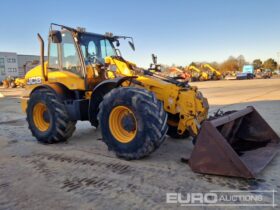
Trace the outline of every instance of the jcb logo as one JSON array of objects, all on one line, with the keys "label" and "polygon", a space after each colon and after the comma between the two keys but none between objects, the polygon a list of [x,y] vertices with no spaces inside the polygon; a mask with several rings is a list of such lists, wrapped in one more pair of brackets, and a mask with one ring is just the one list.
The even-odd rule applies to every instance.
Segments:
[{"label": "jcb logo", "polygon": [[32,78],[28,78],[27,83],[27,85],[41,84],[42,82],[42,78],[40,77],[30,77]]}]

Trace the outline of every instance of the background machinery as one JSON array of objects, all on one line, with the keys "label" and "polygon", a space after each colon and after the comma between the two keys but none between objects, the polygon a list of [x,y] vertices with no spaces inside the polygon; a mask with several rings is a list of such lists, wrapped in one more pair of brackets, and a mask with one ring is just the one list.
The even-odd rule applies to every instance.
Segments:
[{"label": "background machinery", "polygon": [[197,67],[193,65],[192,65],[188,67],[187,67],[186,71],[191,75],[191,81],[205,81],[209,79],[208,74],[204,72]]},{"label": "background machinery", "polygon": [[261,69],[256,69],[254,72],[255,78],[258,79],[268,79],[272,77],[272,71],[270,69],[266,69],[260,68]]},{"label": "background machinery", "polygon": [[150,65],[149,71],[152,72],[160,72],[162,71],[162,67],[160,63],[159,65],[157,61],[157,56],[154,54],[152,54],[152,63]]},{"label": "background machinery", "polygon": [[9,88],[10,86],[10,88],[23,87],[25,86],[25,79],[23,78],[17,78],[10,76],[7,77],[7,78],[2,81],[4,89],[5,88]]},{"label": "background machinery", "polygon": [[[194,139],[195,146],[190,158],[190,165],[193,170],[202,173],[208,173],[251,178],[245,169],[249,168],[250,161],[242,163],[244,167],[236,173],[226,173],[220,168],[235,167],[230,161],[226,162],[225,155],[234,160],[240,159],[241,153],[248,158],[252,157],[250,151],[255,148],[253,142],[258,142],[258,155],[263,151],[269,151],[274,154],[273,145],[277,144],[279,140],[277,136],[253,109],[221,114],[207,120],[208,110],[208,101],[197,88],[189,85],[188,82],[160,75],[155,72],[137,67],[134,63],[125,60],[120,54],[116,46],[119,46],[119,39],[129,39],[130,46],[134,49],[133,39],[129,37],[97,34],[56,24],[51,24],[49,35],[49,52],[48,61],[44,62],[44,41],[38,33],[38,37],[41,44],[41,64],[28,72],[26,76],[26,86],[21,103],[23,111],[26,112],[29,128],[38,141],[45,143],[56,143],[65,141],[72,136],[77,120],[90,121],[93,126],[100,127],[102,138],[109,150],[113,150],[117,156],[129,160],[142,158],[152,153],[163,143],[166,133],[173,138],[182,138],[191,135]],[[258,165],[264,167],[273,156],[267,155],[259,155],[255,163],[262,162]],[[215,158],[219,158],[217,151],[224,155],[219,161],[219,168],[214,164]],[[267,131],[265,138],[257,132]],[[219,150],[223,147],[227,148],[231,153]],[[246,135],[241,135],[244,128],[248,128]],[[53,29],[60,26],[61,30]],[[245,144],[246,148],[241,146]]]},{"label": "background machinery", "polygon": [[240,80],[249,79],[254,79],[254,66],[252,65],[244,65],[242,69],[242,72],[237,73],[236,75],[236,79]]},{"label": "background machinery", "polygon": [[179,79],[187,81],[190,81],[191,79],[191,75],[187,73],[187,72],[180,69],[176,67],[171,67],[165,70],[165,74],[166,74],[170,77]]},{"label": "background machinery", "polygon": [[207,69],[208,71],[207,70],[208,78],[211,80],[218,80],[222,79],[222,74],[217,70],[209,64],[203,64],[202,67],[203,69]]}]

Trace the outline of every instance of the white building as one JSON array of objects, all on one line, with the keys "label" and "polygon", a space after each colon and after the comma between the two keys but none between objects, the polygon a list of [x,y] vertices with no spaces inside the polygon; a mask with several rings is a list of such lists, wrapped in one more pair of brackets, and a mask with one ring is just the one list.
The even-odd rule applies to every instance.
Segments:
[{"label": "white building", "polygon": [[40,56],[32,55],[19,55],[17,56],[18,60],[18,67],[19,77],[23,77],[30,69],[39,64],[40,58]]},{"label": "white building", "polygon": [[18,70],[17,55],[16,53],[4,52],[0,52],[0,79],[1,81],[6,78],[6,77],[10,75],[11,76],[17,77],[18,75]]},{"label": "white building", "polygon": [[8,76],[19,77],[23,77],[26,73],[26,72],[39,63],[40,57],[41,56],[29,55],[17,55],[17,53],[9,52],[0,52],[0,82]]}]

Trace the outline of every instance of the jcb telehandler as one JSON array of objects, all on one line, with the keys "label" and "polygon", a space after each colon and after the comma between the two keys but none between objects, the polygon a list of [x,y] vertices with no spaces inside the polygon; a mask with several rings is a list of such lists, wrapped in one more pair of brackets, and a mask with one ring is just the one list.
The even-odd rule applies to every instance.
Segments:
[{"label": "jcb telehandler", "polygon": [[197,67],[193,65],[189,66],[186,69],[186,71],[190,73],[191,77],[191,81],[205,81],[209,80],[209,75],[203,71],[201,70]]},{"label": "jcb telehandler", "polygon": [[206,71],[210,80],[220,80],[222,79],[222,75],[221,72],[220,72],[209,64],[206,63],[201,65],[202,69],[206,69]]},{"label": "jcb telehandler", "polygon": [[[155,71],[145,70],[138,67],[133,63],[125,60],[117,48],[120,44],[119,39],[129,39],[130,46],[134,49],[133,38],[123,36],[114,36],[110,33],[103,35],[87,32],[81,28],[76,29],[56,24],[51,24],[49,35],[48,54],[48,61],[44,63],[44,41],[38,33],[38,37],[41,44],[41,65],[29,71],[26,75],[26,89],[22,98],[22,109],[26,112],[29,128],[38,141],[45,143],[55,143],[67,140],[73,134],[77,120],[88,120],[94,127],[100,126],[103,139],[109,149],[114,151],[116,155],[128,160],[141,158],[148,155],[157,149],[165,139],[166,133],[171,137],[178,138],[193,136],[196,144],[190,160],[190,165],[194,171],[204,173],[221,174],[233,176],[253,177],[255,171],[249,174],[246,170],[255,170],[246,166],[242,171],[235,169],[236,157],[242,152],[247,154],[246,150],[232,149],[231,144],[239,145],[248,142],[246,137],[251,137],[249,130],[243,139],[236,135],[243,126],[242,121],[246,121],[246,125],[250,125],[252,116],[258,118],[253,121],[254,126],[262,129],[268,129],[265,139],[258,137],[253,142],[261,142],[263,149],[270,150],[264,145],[276,144],[277,136],[259,116],[253,108],[244,113],[238,112],[217,118],[211,121],[207,121],[208,103],[200,91],[184,82],[163,76]],[[221,145],[232,151],[227,159],[226,167],[221,164],[217,167],[212,161],[216,161],[217,154],[223,155],[224,151],[220,151]],[[274,152],[271,148],[272,153],[262,159],[269,160],[273,157]],[[223,168],[234,168],[229,172],[225,172]],[[224,138],[231,138],[229,142]],[[57,31],[53,28],[62,28]],[[235,119],[229,120],[233,115]],[[231,130],[235,134],[230,134]],[[235,161],[231,162],[232,157]],[[224,133],[228,135],[223,137]]]}]

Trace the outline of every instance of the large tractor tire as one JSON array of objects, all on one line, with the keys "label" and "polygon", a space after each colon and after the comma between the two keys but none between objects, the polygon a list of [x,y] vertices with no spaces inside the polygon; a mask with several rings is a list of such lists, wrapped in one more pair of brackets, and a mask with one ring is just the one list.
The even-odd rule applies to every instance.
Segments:
[{"label": "large tractor tire", "polygon": [[76,121],[71,121],[66,110],[65,106],[52,91],[45,89],[39,89],[32,93],[26,110],[27,114],[27,121],[29,125],[29,129],[31,130],[32,134],[39,142],[47,144],[56,143],[65,141],[70,138],[75,130]]},{"label": "large tractor tire", "polygon": [[104,100],[100,105],[99,119],[103,140],[107,145],[109,150],[113,150],[117,156],[128,160],[139,159],[147,156],[158,148],[162,144],[165,139],[166,133],[168,128],[167,123],[167,114],[163,108],[162,102],[158,101],[153,93],[141,88],[125,87],[120,87],[115,89],[114,89],[104,96]]}]

